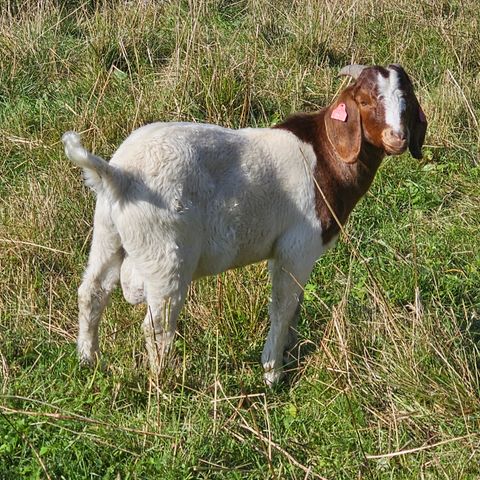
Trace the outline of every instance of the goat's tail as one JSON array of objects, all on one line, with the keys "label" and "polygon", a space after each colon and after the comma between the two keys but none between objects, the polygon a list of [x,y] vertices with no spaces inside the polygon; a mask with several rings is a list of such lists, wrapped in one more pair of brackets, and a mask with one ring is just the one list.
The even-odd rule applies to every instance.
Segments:
[{"label": "goat's tail", "polygon": [[70,160],[83,169],[85,184],[98,193],[106,188],[114,197],[116,192],[121,186],[123,179],[120,171],[111,165],[106,161],[100,157],[94,155],[84,148],[80,140],[80,136],[75,132],[69,131],[62,136],[62,141],[64,145],[66,155]]}]

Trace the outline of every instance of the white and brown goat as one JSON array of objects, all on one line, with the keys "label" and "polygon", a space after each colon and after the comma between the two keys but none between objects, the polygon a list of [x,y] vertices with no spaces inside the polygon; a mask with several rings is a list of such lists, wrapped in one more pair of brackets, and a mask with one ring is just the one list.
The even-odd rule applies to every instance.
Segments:
[{"label": "white and brown goat", "polygon": [[67,156],[84,170],[87,184],[98,193],[89,261],[79,292],[79,318],[78,351],[81,361],[93,362],[99,354],[98,326],[101,314],[113,289],[120,278],[125,298],[132,303],[147,302],[148,308],[143,325],[151,367],[156,370],[173,341],[178,317],[191,280],[268,259],[272,282],[272,298],[270,308],[270,328],[262,356],[266,382],[271,385],[282,376],[284,353],[295,345],[298,314],[303,288],[317,259],[336,241],[340,228],[359,199],[366,193],[384,156],[402,154],[408,146],[413,157],[420,158],[427,124],[407,74],[398,64],[386,67],[351,65],[339,72],[355,79],[330,106],[316,113],[294,115],[272,128],[249,128],[234,130],[212,125],[189,123],[154,123],[135,130],[121,145],[108,163],[86,151],[75,133],[67,132],[62,138]]}]

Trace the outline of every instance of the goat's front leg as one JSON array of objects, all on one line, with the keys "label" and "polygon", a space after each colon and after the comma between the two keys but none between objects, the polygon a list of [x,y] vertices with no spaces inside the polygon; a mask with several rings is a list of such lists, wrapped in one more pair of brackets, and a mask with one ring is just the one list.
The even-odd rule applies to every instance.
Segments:
[{"label": "goat's front leg", "polygon": [[298,323],[300,318],[301,306],[303,302],[304,295],[302,291],[299,297],[299,301],[293,317],[290,323],[290,325],[286,345],[283,356],[283,361],[284,365],[292,362],[296,357],[296,353],[292,352],[298,343]]},{"label": "goat's front leg", "polygon": [[262,356],[262,362],[265,372],[264,377],[267,384],[271,386],[279,381],[283,375],[283,359],[285,350],[293,347],[296,342],[296,329],[298,321],[299,307],[304,286],[312,269],[313,263],[306,265],[302,262],[297,264],[288,263],[277,260],[272,260],[269,265],[272,279],[272,298],[270,306],[270,328]]}]

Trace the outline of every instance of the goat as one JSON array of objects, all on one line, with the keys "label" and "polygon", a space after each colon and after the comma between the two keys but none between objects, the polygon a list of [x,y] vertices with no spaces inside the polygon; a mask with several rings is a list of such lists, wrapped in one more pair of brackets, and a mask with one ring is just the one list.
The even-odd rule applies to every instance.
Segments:
[{"label": "goat", "polygon": [[177,319],[192,280],[268,259],[272,283],[272,297],[269,311],[271,324],[261,358],[266,384],[273,385],[283,374],[284,354],[297,343],[296,331],[303,289],[316,261],[335,241],[351,210],[368,189],[384,156],[402,154],[408,146],[413,157],[420,159],[427,123],[408,76],[401,66],[394,64],[387,67],[350,65],[339,72],[355,79],[331,105],[315,113],[295,114],[273,128],[247,128],[234,130],[206,124],[186,123],[153,123],[137,129],[120,146],[109,163],[85,150],[75,132],[66,132],[62,138],[68,158],[84,169],[87,184],[97,193],[93,235],[88,265],[78,292],[79,314],[78,352],[81,362],[93,363],[99,355],[98,324],[109,296],[120,277],[125,298],[131,303],[147,302],[148,307],[143,326],[151,369],[158,371],[172,343]]}]

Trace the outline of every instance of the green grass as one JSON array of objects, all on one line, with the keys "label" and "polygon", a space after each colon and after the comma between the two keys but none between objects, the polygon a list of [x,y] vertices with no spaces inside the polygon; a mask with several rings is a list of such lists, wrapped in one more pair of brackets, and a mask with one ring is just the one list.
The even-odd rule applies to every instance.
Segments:
[{"label": "green grass", "polygon": [[[355,2],[206,0],[151,2],[44,2],[6,0],[1,7],[0,32],[0,478],[104,479],[186,478],[471,479],[480,479],[480,200],[480,88],[478,72],[480,8],[475,0],[460,2],[393,1]],[[80,130],[89,147],[107,158],[133,129],[152,120],[201,120],[233,127],[270,125],[295,110],[314,110],[327,104],[344,84],[336,72],[351,61],[371,64],[402,63],[413,79],[429,122],[424,161],[415,161],[408,155],[386,159],[369,193],[353,213],[339,244],[319,260],[306,289],[300,327],[302,362],[292,366],[286,382],[270,391],[263,384],[259,359],[266,334],[269,286],[265,264],[256,265],[193,284],[181,318],[172,363],[157,382],[149,378],[140,328],[144,308],[128,306],[117,291],[101,325],[104,367],[91,371],[78,366],[75,353],[76,291],[88,253],[94,198],[83,185],[79,171],[64,157],[59,140],[64,130]]]}]

